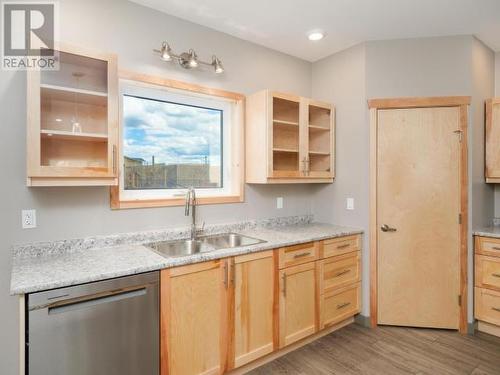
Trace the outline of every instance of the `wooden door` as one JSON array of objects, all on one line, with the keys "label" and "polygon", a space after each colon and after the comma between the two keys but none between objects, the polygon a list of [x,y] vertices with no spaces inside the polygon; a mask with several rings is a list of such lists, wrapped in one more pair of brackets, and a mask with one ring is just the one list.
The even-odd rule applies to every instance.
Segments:
[{"label": "wooden door", "polygon": [[273,250],[264,252],[234,257],[232,278],[234,284],[234,367],[239,367],[254,360],[272,352],[274,348],[273,341],[274,281],[274,267]]},{"label": "wooden door", "polygon": [[496,98],[494,99],[490,99],[486,101],[486,118],[485,141],[485,172],[486,182],[495,183],[500,183],[500,141],[499,143],[500,135],[500,98]]},{"label": "wooden door", "polygon": [[315,262],[311,262],[292,267],[286,268],[280,271],[280,299],[279,318],[280,338],[279,343],[281,348],[313,334],[317,331],[316,313],[316,281]]},{"label": "wooden door", "polygon": [[457,131],[461,130],[460,107],[435,107],[429,108],[387,109],[377,111],[377,186],[376,190],[377,226],[378,324],[458,329],[459,325],[460,265],[461,228],[459,215],[461,211],[460,165],[461,155],[460,135]]},{"label": "wooden door", "polygon": [[226,260],[213,261],[165,270],[161,271],[161,316],[160,320],[161,338],[160,348],[161,352],[161,375],[178,375],[219,374],[224,371],[226,354],[227,323],[226,304],[228,281],[228,265]]}]

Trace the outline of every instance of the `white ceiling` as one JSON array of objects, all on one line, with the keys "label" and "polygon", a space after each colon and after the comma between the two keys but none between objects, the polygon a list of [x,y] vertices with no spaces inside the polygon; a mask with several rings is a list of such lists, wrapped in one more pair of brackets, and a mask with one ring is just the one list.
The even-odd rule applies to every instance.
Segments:
[{"label": "white ceiling", "polygon": [[[309,61],[315,61],[363,41],[406,38],[471,34],[476,36],[496,51],[500,51],[500,0],[131,0],[137,3],[156,9],[175,16]],[[306,36],[308,32],[315,29],[320,29],[326,32],[326,37],[318,42],[310,42]]]}]

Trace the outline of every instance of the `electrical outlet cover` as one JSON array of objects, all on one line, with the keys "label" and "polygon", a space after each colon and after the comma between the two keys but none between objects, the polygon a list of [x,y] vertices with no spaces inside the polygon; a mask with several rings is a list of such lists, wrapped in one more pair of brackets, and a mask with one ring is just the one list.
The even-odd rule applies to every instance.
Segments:
[{"label": "electrical outlet cover", "polygon": [[346,209],[349,210],[354,210],[354,198],[347,198],[346,203]]},{"label": "electrical outlet cover", "polygon": [[37,224],[36,223],[36,210],[32,209],[28,209],[30,210],[22,210],[22,228],[25,229],[29,229],[36,228]]},{"label": "electrical outlet cover", "polygon": [[283,197],[277,197],[277,209],[282,209],[283,207]]}]

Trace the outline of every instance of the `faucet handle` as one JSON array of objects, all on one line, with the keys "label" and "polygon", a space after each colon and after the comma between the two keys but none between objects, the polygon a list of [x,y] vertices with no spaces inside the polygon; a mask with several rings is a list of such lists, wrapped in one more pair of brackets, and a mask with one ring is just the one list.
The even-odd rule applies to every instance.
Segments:
[{"label": "faucet handle", "polygon": [[198,234],[199,233],[203,232],[205,228],[205,221],[203,221],[200,229],[199,227],[197,230]]}]

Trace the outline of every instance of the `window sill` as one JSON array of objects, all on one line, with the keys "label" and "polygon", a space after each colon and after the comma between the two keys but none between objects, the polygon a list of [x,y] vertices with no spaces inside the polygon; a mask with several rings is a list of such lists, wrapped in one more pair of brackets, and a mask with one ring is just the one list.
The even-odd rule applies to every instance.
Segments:
[{"label": "window sill", "polygon": [[[112,210],[125,209],[148,208],[163,207],[184,206],[185,202],[185,198],[156,199],[146,200],[120,200],[119,195],[118,187],[112,187],[110,190],[110,205]],[[225,196],[203,197],[197,198],[197,204],[200,205],[225,204],[230,203],[241,203],[245,201],[243,195],[232,195],[230,196]]]}]

